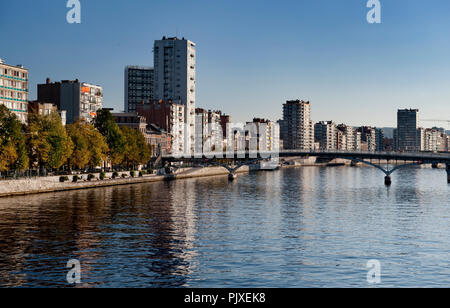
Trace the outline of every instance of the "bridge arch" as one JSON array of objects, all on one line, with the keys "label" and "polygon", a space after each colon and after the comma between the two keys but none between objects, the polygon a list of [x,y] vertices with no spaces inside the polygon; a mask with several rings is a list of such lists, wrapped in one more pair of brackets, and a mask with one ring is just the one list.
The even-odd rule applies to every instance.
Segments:
[{"label": "bridge arch", "polygon": [[393,169],[389,170],[384,169],[384,168],[379,165],[375,164],[371,162],[359,159],[348,159],[350,160],[362,163],[376,168],[380,170],[386,174],[386,176],[389,176],[396,171],[400,169],[412,166],[422,165],[421,164],[420,162],[409,163],[395,166]]}]

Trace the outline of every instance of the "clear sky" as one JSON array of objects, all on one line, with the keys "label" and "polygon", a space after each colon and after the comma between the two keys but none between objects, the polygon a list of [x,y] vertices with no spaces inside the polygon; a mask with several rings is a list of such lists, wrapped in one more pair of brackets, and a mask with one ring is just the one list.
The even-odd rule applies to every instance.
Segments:
[{"label": "clear sky", "polygon": [[[65,79],[77,79],[104,86],[104,106],[123,110],[123,72],[126,65],[153,65],[152,45],[154,40],[166,36],[185,37],[197,43],[197,106],[209,109],[220,109],[233,116],[233,122],[250,120],[255,116],[277,120],[282,116],[282,103],[288,99],[304,99],[312,102],[312,117],[314,121],[329,120],[354,125],[395,126],[397,108],[420,108],[422,118],[450,119],[450,0],[382,0],[382,24],[370,24],[366,22],[367,0],[130,0],[81,0],[83,22],[79,25],[66,23],[66,0],[30,0],[12,1],[2,0],[0,6],[0,56],[9,64],[22,64],[30,70],[30,99],[36,98],[36,84],[45,82],[46,76],[55,81]],[[434,123],[423,123],[428,127]]]}]

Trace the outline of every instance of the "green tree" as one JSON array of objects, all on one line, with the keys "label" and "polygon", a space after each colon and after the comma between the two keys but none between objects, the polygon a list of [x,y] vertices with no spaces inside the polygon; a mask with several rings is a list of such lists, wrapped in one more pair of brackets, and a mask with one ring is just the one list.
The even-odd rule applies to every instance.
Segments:
[{"label": "green tree", "polygon": [[36,114],[29,115],[29,124],[27,128],[28,142],[28,146],[32,165],[40,167],[46,167],[54,169],[58,169],[66,163],[73,151],[73,143],[71,139],[67,134],[65,127],[62,125],[60,116],[57,113],[53,113],[47,116]]},{"label": "green tree", "polygon": [[123,134],[125,138],[125,149],[123,157],[123,163],[128,167],[134,167],[139,164],[143,164],[147,163],[150,159],[151,155],[150,147],[146,143],[144,136],[141,132],[135,129],[128,127],[122,127],[121,129]]},{"label": "green tree", "polygon": [[13,169],[21,171],[27,169],[29,162],[26,146],[26,142],[23,129],[24,127],[18,120],[15,115],[10,112],[4,105],[0,105],[0,171],[5,171]]},{"label": "green tree", "polygon": [[125,139],[119,127],[116,123],[109,110],[97,110],[97,116],[94,121],[94,125],[97,130],[106,138],[106,142],[108,146],[108,156],[113,164],[120,164],[123,160],[123,156],[125,149]]}]

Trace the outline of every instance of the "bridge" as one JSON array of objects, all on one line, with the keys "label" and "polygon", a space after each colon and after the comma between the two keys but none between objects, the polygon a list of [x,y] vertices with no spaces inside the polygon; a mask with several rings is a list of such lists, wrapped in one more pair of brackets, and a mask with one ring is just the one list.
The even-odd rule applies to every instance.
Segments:
[{"label": "bridge", "polygon": [[[414,152],[375,152],[353,151],[323,150],[319,151],[303,150],[284,150],[279,152],[261,151],[216,152],[197,154],[194,156],[177,156],[167,155],[162,157],[162,161],[170,163],[183,161],[215,166],[222,166],[228,170],[230,180],[236,178],[236,172],[239,168],[275,158],[300,157],[318,157],[326,159],[344,159],[352,162],[365,164],[378,169],[385,174],[385,184],[390,186],[392,182],[391,175],[397,170],[408,167],[426,164],[431,164],[434,168],[441,164],[445,164],[447,173],[447,181],[450,185],[450,153]],[[387,161],[387,165],[393,164],[396,166],[391,169],[385,168],[380,164],[375,162]],[[403,161],[403,165],[398,163]]]}]

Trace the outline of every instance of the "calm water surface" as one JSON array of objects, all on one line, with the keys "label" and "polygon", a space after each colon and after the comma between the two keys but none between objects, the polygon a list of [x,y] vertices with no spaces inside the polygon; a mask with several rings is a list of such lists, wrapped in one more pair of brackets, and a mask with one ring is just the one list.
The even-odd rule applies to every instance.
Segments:
[{"label": "calm water surface", "polygon": [[384,174],[375,169],[339,167],[291,169],[240,175],[235,182],[229,183],[226,177],[219,177],[146,184],[62,193],[0,199],[0,286],[19,287],[66,286],[67,260],[76,258],[82,263],[82,286],[92,287],[368,287],[366,263],[371,259],[377,259],[382,263],[382,287],[450,286],[450,190],[444,170],[420,169],[403,169],[394,175],[392,187],[386,188],[383,182]]}]

